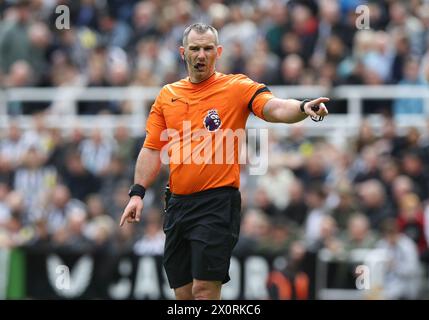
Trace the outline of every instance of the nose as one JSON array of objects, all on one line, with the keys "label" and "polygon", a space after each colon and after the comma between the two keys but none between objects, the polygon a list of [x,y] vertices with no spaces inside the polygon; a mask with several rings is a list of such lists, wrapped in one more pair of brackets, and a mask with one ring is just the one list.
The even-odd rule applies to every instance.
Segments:
[{"label": "nose", "polygon": [[198,53],[198,58],[200,59],[204,59],[205,57],[205,53],[204,48],[200,48],[199,52]]}]

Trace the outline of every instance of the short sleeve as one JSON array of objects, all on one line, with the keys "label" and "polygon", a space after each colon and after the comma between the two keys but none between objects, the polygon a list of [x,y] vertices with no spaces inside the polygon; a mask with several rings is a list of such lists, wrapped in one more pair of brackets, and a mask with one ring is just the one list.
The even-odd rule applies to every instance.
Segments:
[{"label": "short sleeve", "polygon": [[236,87],[238,91],[237,95],[243,97],[244,101],[243,101],[247,108],[252,112],[258,117],[265,120],[263,113],[263,109],[265,105],[268,101],[274,97],[268,87],[263,84],[254,81],[244,75],[238,75],[237,82],[238,82]]},{"label": "short sleeve", "polygon": [[161,150],[162,148],[168,141],[161,141],[161,134],[166,128],[165,118],[164,117],[161,106],[162,106],[162,91],[161,91],[151,108],[149,116],[147,120],[146,127],[146,136],[144,144],[144,147],[150,149]]}]

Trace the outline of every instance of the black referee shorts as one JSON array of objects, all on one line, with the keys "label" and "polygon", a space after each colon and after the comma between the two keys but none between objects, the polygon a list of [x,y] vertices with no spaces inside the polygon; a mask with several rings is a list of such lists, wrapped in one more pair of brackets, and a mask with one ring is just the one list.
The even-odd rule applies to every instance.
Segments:
[{"label": "black referee shorts", "polygon": [[232,251],[236,244],[238,239],[240,228],[241,195],[238,189],[230,187],[223,187],[203,191],[189,195],[172,195],[168,203],[163,226],[166,237],[163,263],[171,288],[179,288],[191,282],[195,279],[199,280],[228,282],[230,278],[228,273]]}]

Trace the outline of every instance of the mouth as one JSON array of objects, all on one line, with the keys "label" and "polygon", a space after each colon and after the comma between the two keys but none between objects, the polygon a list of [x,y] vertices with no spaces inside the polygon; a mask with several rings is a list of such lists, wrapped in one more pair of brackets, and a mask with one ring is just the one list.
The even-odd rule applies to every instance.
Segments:
[{"label": "mouth", "polygon": [[193,65],[194,69],[195,69],[199,71],[202,71],[206,66],[206,64],[198,62],[195,64],[194,63],[194,67]]}]

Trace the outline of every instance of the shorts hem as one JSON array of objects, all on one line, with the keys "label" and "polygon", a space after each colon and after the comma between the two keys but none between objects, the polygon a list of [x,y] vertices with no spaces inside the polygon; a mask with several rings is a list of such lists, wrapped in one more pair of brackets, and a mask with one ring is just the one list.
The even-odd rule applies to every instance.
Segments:
[{"label": "shorts hem", "polygon": [[230,277],[227,275],[228,276],[222,275],[224,276],[202,276],[194,277],[195,280],[204,281],[215,281],[222,282],[222,284],[224,284],[230,281]]},{"label": "shorts hem", "polygon": [[189,280],[191,281],[188,280],[179,282],[171,283],[170,284],[170,288],[173,289],[177,289],[186,285],[193,282],[193,279]]}]

